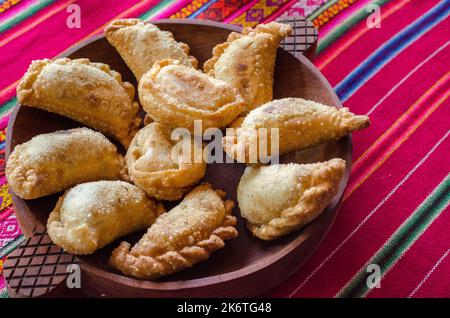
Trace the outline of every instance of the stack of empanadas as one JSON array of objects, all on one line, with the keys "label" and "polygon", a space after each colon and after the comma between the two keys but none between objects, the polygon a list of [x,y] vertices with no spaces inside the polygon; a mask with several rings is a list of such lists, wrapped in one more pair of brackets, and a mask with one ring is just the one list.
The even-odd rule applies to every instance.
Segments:
[{"label": "stack of empanadas", "polygon": [[[237,236],[236,219],[232,214],[234,203],[225,199],[225,193],[201,181],[207,169],[203,142],[191,134],[201,134],[211,128],[227,128],[225,137],[220,137],[226,152],[232,159],[249,164],[241,178],[237,191],[240,212],[252,234],[263,240],[273,240],[298,230],[321,214],[338,193],[346,167],[345,161],[339,158],[312,164],[279,164],[263,165],[267,158],[307,148],[341,137],[369,126],[369,117],[353,115],[347,108],[339,109],[299,98],[273,100],[273,77],[278,45],[292,30],[291,26],[273,22],[231,33],[225,43],[219,44],[213,49],[212,56],[204,65],[204,72],[197,69],[197,60],[189,54],[189,45],[177,41],[171,33],[138,19],[122,19],[111,22],[105,29],[105,37],[115,47],[138,81],[138,96],[146,115],[143,128],[133,85],[123,81],[121,75],[105,64],[92,62],[87,59],[62,59],[33,61],[16,89],[21,104],[66,116],[96,130],[80,128],[39,135],[16,147],[8,159],[6,170],[7,179],[13,192],[24,199],[35,199],[64,191],[49,216],[47,226],[48,234],[55,244],[74,254],[91,254],[109,244],[117,244],[109,263],[125,275],[142,279],[156,279],[186,269],[208,258],[216,250],[224,247],[226,241]],[[112,243],[119,238],[140,230],[147,231],[133,247],[125,241],[119,244]],[[103,134],[120,142],[126,149],[125,159]],[[166,212],[161,201],[182,200]]]}]

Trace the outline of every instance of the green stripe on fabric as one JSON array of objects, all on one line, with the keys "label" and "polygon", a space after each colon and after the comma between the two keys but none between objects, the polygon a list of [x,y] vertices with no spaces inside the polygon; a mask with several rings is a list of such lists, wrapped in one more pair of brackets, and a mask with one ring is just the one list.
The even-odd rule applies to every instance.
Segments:
[{"label": "green stripe on fabric", "polygon": [[0,26],[0,33],[4,32],[8,30],[36,13],[46,7],[55,2],[55,0],[42,0],[44,1],[39,1],[28,8],[26,10],[22,11],[1,23]]},{"label": "green stripe on fabric", "polygon": [[314,12],[310,14],[307,18],[311,20],[317,18],[320,14],[333,5],[340,0],[331,0],[329,1],[323,5],[317,8]]},{"label": "green stripe on fabric", "polygon": [[0,106],[0,117],[2,117],[6,114],[10,112],[17,102],[17,98],[15,97]]},{"label": "green stripe on fabric", "polygon": [[154,14],[158,13],[169,6],[169,5],[175,1],[171,0],[165,0],[163,1],[162,1],[148,11],[141,15],[139,18],[145,20],[151,18]]},{"label": "green stripe on fabric", "polygon": [[346,32],[353,26],[371,14],[371,11],[367,11],[368,5],[374,5],[382,6],[390,0],[376,0],[367,4],[354,14],[349,17],[342,23],[337,26],[324,38],[319,40],[317,51],[319,53],[329,46]]},{"label": "green stripe on fabric", "polygon": [[367,279],[370,274],[365,271],[368,264],[376,264],[380,266],[382,276],[395,265],[395,264],[403,255],[437,218],[440,214],[448,205],[450,201],[450,173],[407,219],[394,233],[382,247],[348,283],[336,296],[339,297],[363,297],[369,290],[367,283]]},{"label": "green stripe on fabric", "polygon": [[8,296],[8,292],[7,292],[6,288],[0,291],[0,299],[10,298]]},{"label": "green stripe on fabric", "polygon": [[0,249],[0,258],[2,258],[6,256],[19,246],[25,239],[26,238],[22,235],[20,235],[20,236],[10,242],[5,246]]}]

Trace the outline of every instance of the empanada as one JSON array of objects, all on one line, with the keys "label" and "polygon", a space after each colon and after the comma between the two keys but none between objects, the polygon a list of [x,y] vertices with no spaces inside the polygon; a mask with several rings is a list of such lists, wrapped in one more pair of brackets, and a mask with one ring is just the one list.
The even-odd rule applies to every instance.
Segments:
[{"label": "empanada", "polygon": [[334,159],[325,162],[310,164],[281,164],[266,166],[248,166],[240,180],[237,191],[238,202],[242,217],[248,221],[247,226],[252,233],[257,237],[264,240],[272,240],[285,235],[299,229],[319,216],[337,193],[340,180],[345,170],[345,161],[341,159]]},{"label": "empanada", "polygon": [[[128,174],[131,181],[146,192],[151,197],[161,200],[176,200],[181,198],[183,194],[189,191],[191,186],[198,182],[204,176],[206,169],[206,165],[202,155],[202,146],[201,142],[197,145],[191,137],[183,139],[179,145],[177,141],[171,140],[171,133],[168,128],[158,123],[150,123],[138,132],[132,141],[125,157]],[[173,148],[177,145],[181,148],[178,150],[187,149],[192,153],[184,155]],[[197,161],[194,156],[196,153],[200,155]]]},{"label": "empanada", "polygon": [[144,279],[154,279],[180,271],[208,258],[212,252],[223,247],[226,240],[237,236],[236,225],[236,218],[231,213],[233,201],[222,201],[223,192],[213,190],[209,184],[202,184],[193,189],[184,199],[181,203],[168,212],[160,216],[136,245],[130,250],[131,244],[123,242],[113,251],[110,261],[112,266],[128,276]]},{"label": "empanada", "polygon": [[68,190],[64,195],[60,197],[54,209],[49,216],[47,224],[47,231],[53,243],[73,254],[90,254],[103,247],[120,237],[149,227],[164,210],[162,206],[146,196],[144,192],[135,186],[123,181],[99,181],[80,184]]},{"label": "empanada", "polygon": [[202,72],[186,66],[175,60],[164,60],[155,63],[150,71],[141,78],[138,90],[140,100],[145,111],[152,119],[171,128],[184,127],[194,133],[194,120],[201,120],[202,132],[210,127],[222,128],[229,124],[244,111],[244,103],[237,90],[225,82],[206,75]]},{"label": "empanada", "polygon": [[134,101],[135,89],[130,83],[122,81],[120,74],[110,69],[108,65],[100,63],[93,63],[86,59],[79,59],[71,60],[66,57],[52,61],[47,59],[33,61],[17,87],[17,96],[20,104],[39,108],[65,116],[80,122],[120,141],[123,145],[127,146],[136,132],[141,121],[137,114],[139,105]]},{"label": "empanada", "polygon": [[8,182],[14,193],[25,199],[33,199],[59,192],[76,184],[89,181],[119,179],[124,166],[123,157],[117,153],[116,148],[107,138],[100,133],[87,128],[77,128],[35,136],[27,142],[16,146],[8,159],[6,166],[6,175]]},{"label": "empanada", "polygon": [[247,112],[263,104],[272,100],[273,92],[273,76],[277,49],[281,41],[293,31],[290,25],[271,22],[271,23],[258,25],[255,29],[249,28],[244,28],[241,34],[234,32],[229,35],[226,42],[218,45],[213,50],[213,57],[204,64],[204,72],[214,77],[225,81],[238,89],[246,104]]},{"label": "empanada", "polygon": [[177,42],[174,38],[171,32],[161,30],[156,26],[150,23],[147,23],[139,19],[120,19],[112,21],[105,29],[104,33],[109,43],[115,47],[125,62],[133,72],[138,81],[152,67],[153,63],[159,60],[170,58],[171,59],[179,60],[183,65],[197,67],[197,60],[193,57],[189,55],[189,47],[186,43]]},{"label": "empanada", "polygon": [[[226,136],[222,140],[225,151],[233,158],[241,162],[250,162],[261,161],[266,155],[268,157],[314,146],[327,141],[338,139],[355,131],[369,127],[370,123],[368,116],[356,116],[346,108],[339,109],[299,98],[284,98],[267,103],[251,111],[237,126],[234,131],[228,131]],[[278,137],[278,148],[271,144],[272,137]],[[261,153],[259,145],[266,143],[267,148]],[[273,128],[277,129],[271,132]]]}]

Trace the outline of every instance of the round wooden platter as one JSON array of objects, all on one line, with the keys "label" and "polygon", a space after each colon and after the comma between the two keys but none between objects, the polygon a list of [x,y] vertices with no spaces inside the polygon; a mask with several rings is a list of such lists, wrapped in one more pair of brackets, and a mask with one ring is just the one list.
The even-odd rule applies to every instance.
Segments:
[{"label": "round wooden platter", "polygon": [[[143,233],[137,233],[119,240],[89,256],[77,257],[82,269],[81,281],[82,293],[89,296],[129,297],[244,297],[261,295],[283,281],[300,268],[324,238],[334,221],[342,195],[348,180],[351,163],[351,136],[300,152],[287,154],[281,158],[281,162],[297,162],[302,163],[322,161],[337,157],[345,159],[347,163],[346,173],[341,182],[338,193],[323,213],[315,220],[301,230],[286,237],[270,242],[261,241],[253,237],[246,228],[244,220],[240,218],[237,203],[234,212],[238,219],[239,237],[227,242],[225,247],[212,255],[209,260],[196,265],[192,268],[157,281],[146,281],[129,278],[112,269],[107,262],[111,252],[121,240],[127,240],[132,243],[136,242]],[[327,81],[308,59],[301,55],[293,55],[280,47],[277,53],[274,81],[274,98],[293,97],[301,97],[337,107],[342,107],[338,98]],[[182,20],[163,20],[155,22],[161,29],[170,30],[177,40],[190,44],[191,52],[199,61],[200,68],[204,61],[210,57],[212,49],[216,44],[223,42],[231,31],[239,31],[237,27],[213,22]],[[27,141],[36,135],[80,126],[82,125],[63,117],[40,110],[16,105],[8,125],[7,157],[16,145]],[[98,36],[63,54],[72,58],[86,57],[93,61],[106,63],[122,74],[124,79],[136,85],[134,77],[113,47],[106,40],[103,36]],[[13,194],[14,207],[23,231],[28,236],[33,235],[32,229],[38,226],[45,226],[48,215],[53,208],[59,195],[55,195],[34,200],[23,200]],[[240,164],[224,164],[209,164],[204,180],[227,193],[227,197],[236,201],[236,188],[245,167]]]}]

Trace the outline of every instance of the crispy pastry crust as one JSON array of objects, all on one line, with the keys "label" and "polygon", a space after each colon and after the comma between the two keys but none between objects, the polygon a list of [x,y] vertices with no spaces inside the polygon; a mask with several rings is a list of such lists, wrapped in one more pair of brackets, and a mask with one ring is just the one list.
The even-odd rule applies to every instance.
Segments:
[{"label": "crispy pastry crust", "polygon": [[152,66],[156,61],[168,58],[178,60],[184,65],[196,68],[198,63],[194,57],[189,55],[189,47],[186,43],[177,42],[174,38],[171,32],[161,30],[156,26],[150,23],[147,23],[139,19],[120,19],[112,21],[103,31],[109,43],[115,47],[125,62],[133,72],[138,81]]},{"label": "crispy pastry crust", "polygon": [[145,228],[151,225],[160,214],[164,212],[163,207],[147,197],[143,191],[132,185],[123,181],[98,181],[78,185],[68,191],[60,197],[54,209],[48,218],[47,229],[49,236],[56,245],[73,254],[90,254],[120,237]]},{"label": "crispy pastry crust", "polygon": [[229,35],[227,41],[216,46],[213,50],[213,57],[204,63],[204,70],[207,74],[219,79],[224,80],[238,89],[246,104],[247,112],[273,99],[273,76],[277,49],[281,41],[293,31],[290,25],[272,22],[268,24],[261,24],[253,28],[244,28],[241,34],[233,32]]},{"label": "crispy pastry crust", "polygon": [[240,181],[237,192],[241,215],[248,220],[247,226],[254,236],[264,240],[272,240],[288,234],[299,229],[319,216],[337,193],[340,181],[345,170],[345,161],[341,159],[333,159],[326,162],[310,164],[289,164],[265,166],[248,166]]},{"label": "crispy pastry crust", "polygon": [[100,131],[120,141],[123,145],[127,146],[136,132],[141,121],[137,114],[139,105],[134,101],[135,89],[130,83],[122,81],[121,75],[117,72],[110,69],[108,65],[100,63],[92,63],[86,58],[71,60],[66,57],[52,61],[47,59],[33,61],[17,87],[17,93],[18,99],[21,104],[42,109],[68,117]]},{"label": "crispy pastry crust", "polygon": [[6,166],[6,175],[9,185],[16,194],[25,199],[33,199],[59,192],[77,184],[88,181],[121,179],[121,172],[124,167],[123,157],[117,153],[116,148],[107,138],[100,133],[87,128],[77,128],[68,130],[35,136],[30,141],[16,146],[8,159]]},{"label": "crispy pastry crust", "polygon": [[202,120],[202,131],[212,127],[222,128],[229,124],[244,111],[244,103],[237,90],[225,82],[208,76],[200,71],[185,66],[174,60],[164,60],[155,63],[151,70],[144,75],[139,83],[139,98],[146,113],[154,120],[172,128],[184,127],[194,133],[194,120]]},{"label": "crispy pastry crust", "polygon": [[224,247],[224,241],[237,236],[236,225],[236,218],[231,215],[233,201],[223,201],[224,192],[214,191],[209,184],[202,184],[191,191],[177,207],[159,217],[137,244],[130,250],[131,244],[123,242],[113,251],[110,261],[111,265],[128,276],[143,279],[156,279],[188,268],[201,261],[205,260],[216,250]]},{"label": "crispy pastry crust", "polygon": [[[241,162],[252,162],[254,158],[261,162],[262,157],[260,151],[254,146],[259,144],[267,135],[267,155],[271,156],[308,148],[331,140],[335,140],[347,135],[354,131],[360,130],[368,127],[370,123],[368,116],[356,116],[346,108],[337,109],[319,103],[298,98],[284,98],[267,103],[251,111],[243,120],[239,119],[233,126],[237,129],[228,132],[222,141],[225,151],[233,158]],[[271,137],[271,128],[277,128],[279,137],[278,151],[272,150]],[[260,128],[267,128],[267,134],[259,131]],[[251,144],[252,140],[256,140],[255,144]]]},{"label": "crispy pastry crust", "polygon": [[192,153],[189,158],[176,155],[172,159],[172,152],[179,141],[172,141],[170,130],[158,123],[150,123],[138,132],[131,143],[125,158],[128,173],[130,180],[143,190],[151,197],[161,200],[176,200],[181,198],[196,183],[204,176],[206,169],[206,164],[203,159],[202,152],[202,144],[195,144],[193,138],[185,138],[179,146],[187,146],[194,153],[199,154],[200,158],[194,158]]}]

